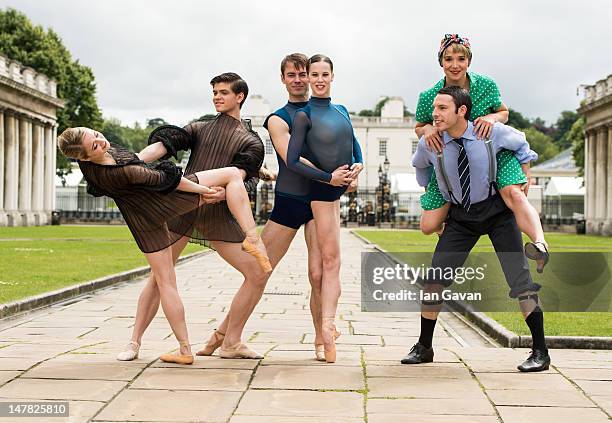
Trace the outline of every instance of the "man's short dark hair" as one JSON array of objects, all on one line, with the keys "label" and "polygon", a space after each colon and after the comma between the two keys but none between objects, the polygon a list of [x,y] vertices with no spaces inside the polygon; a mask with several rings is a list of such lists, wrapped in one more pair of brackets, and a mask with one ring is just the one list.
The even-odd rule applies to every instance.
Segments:
[{"label": "man's short dark hair", "polygon": [[281,75],[284,75],[284,71],[288,63],[290,63],[298,70],[302,68],[307,70],[309,58],[303,54],[299,53],[294,53],[286,56],[281,62],[280,69],[281,67]]},{"label": "man's short dark hair", "polygon": [[234,94],[244,94],[244,98],[239,107],[241,108],[244,104],[247,98],[249,90],[247,84],[238,74],[231,72],[227,72],[214,77],[210,82],[211,86],[220,83],[226,83],[230,84],[230,88]]},{"label": "man's short dark hair", "polygon": [[458,86],[447,86],[439,90],[437,94],[445,94],[451,96],[456,107],[456,114],[460,106],[466,106],[466,110],[465,119],[469,120],[472,107],[472,101],[468,91]]}]

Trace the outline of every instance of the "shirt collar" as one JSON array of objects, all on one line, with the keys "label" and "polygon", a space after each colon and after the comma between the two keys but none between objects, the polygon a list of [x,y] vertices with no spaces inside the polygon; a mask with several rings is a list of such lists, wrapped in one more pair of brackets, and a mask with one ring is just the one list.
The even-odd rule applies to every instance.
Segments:
[{"label": "shirt collar", "polygon": [[[468,124],[466,130],[462,136],[460,137],[463,139],[471,140],[475,140],[477,139],[474,133],[474,129],[473,125],[471,121],[468,121]],[[446,131],[444,132],[443,133],[443,140],[445,144],[447,144],[453,140],[453,136],[452,138]]]}]

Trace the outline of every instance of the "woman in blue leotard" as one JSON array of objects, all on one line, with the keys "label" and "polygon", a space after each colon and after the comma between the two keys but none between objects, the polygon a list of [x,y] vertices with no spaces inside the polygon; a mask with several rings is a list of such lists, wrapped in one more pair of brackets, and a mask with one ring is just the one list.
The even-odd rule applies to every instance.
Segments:
[{"label": "woman in blue leotard", "polygon": [[333,80],[333,65],[331,60],[323,55],[315,55],[309,59],[308,73],[312,96],[306,106],[295,113],[287,155],[287,164],[288,168],[311,180],[310,191],[311,203],[316,229],[317,238],[323,261],[323,270],[321,296],[322,310],[322,334],[326,362],[335,362],[336,357],[335,340],[336,329],[334,322],[340,291],[340,224],[339,199],[351,182],[355,180],[363,168],[361,153],[347,110],[344,106],[332,104],[330,97],[331,84]]}]

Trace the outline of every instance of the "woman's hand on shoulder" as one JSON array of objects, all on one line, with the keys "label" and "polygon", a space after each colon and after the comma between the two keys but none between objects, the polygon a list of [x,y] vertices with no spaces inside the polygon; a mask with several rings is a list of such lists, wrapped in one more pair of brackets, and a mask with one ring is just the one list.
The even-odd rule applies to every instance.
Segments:
[{"label": "woman's hand on shoulder", "polygon": [[439,131],[433,125],[429,124],[423,127],[423,136],[427,145],[430,150],[435,152],[440,153],[444,147],[442,137]]},{"label": "woman's hand on shoulder", "polygon": [[491,135],[492,129],[494,125],[497,120],[494,114],[489,114],[475,119],[473,123],[474,127],[474,133],[478,139],[489,139]]}]

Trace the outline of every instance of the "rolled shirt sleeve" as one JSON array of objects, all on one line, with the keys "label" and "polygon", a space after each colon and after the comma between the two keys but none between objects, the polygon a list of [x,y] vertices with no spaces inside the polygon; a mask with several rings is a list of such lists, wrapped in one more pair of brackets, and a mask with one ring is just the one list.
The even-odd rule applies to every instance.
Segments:
[{"label": "rolled shirt sleeve", "polygon": [[491,138],[495,145],[499,149],[503,148],[513,152],[519,163],[524,164],[538,159],[538,154],[530,149],[529,143],[526,139],[525,133],[514,128],[513,127],[496,122],[492,131]]},{"label": "rolled shirt sleeve", "polygon": [[427,149],[424,138],[422,136],[418,144],[417,149],[412,159],[412,165],[416,170],[416,175],[417,181],[420,186],[426,187],[430,181],[433,170],[433,164],[431,161],[431,153]]}]

